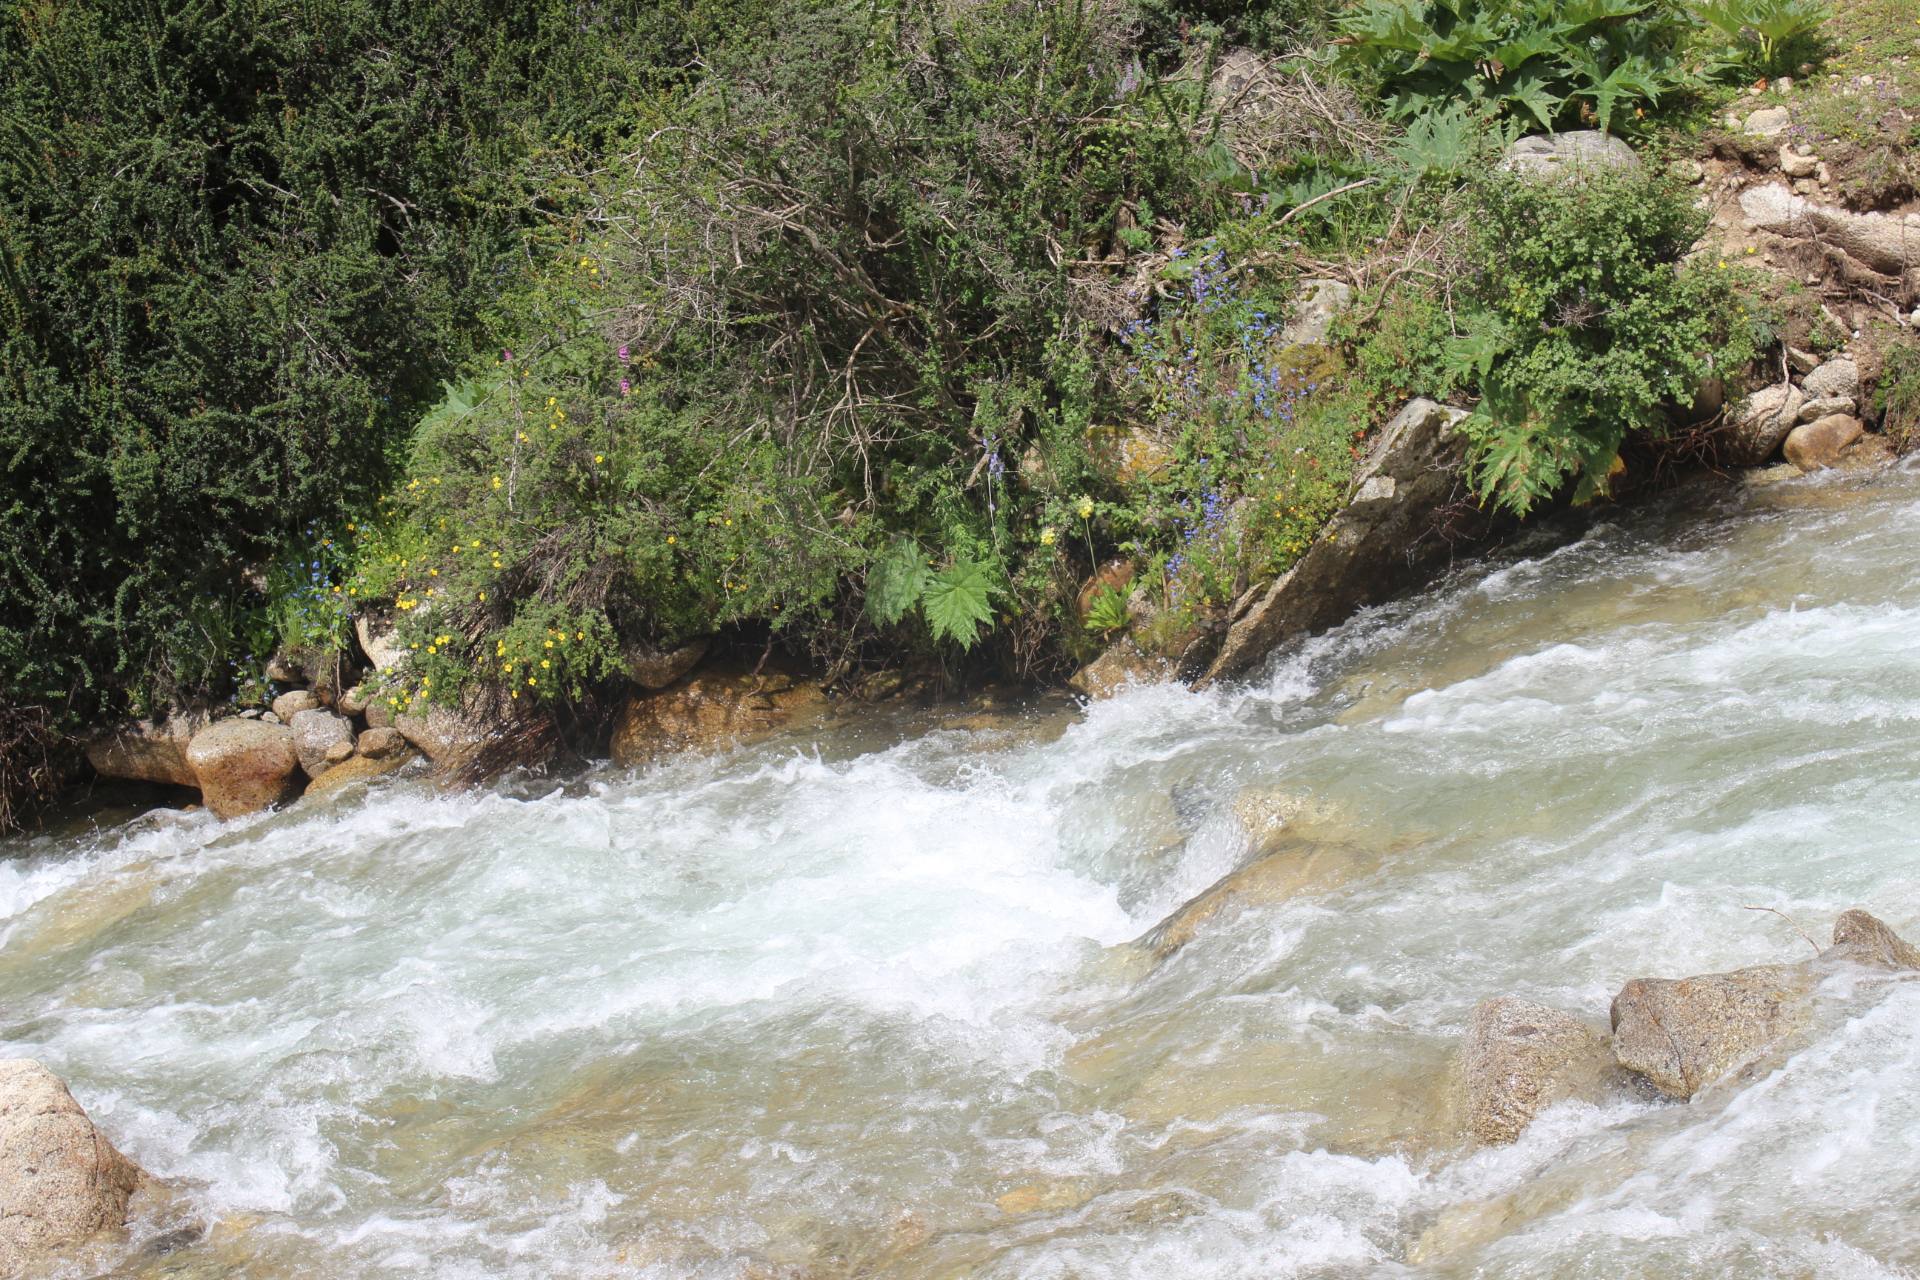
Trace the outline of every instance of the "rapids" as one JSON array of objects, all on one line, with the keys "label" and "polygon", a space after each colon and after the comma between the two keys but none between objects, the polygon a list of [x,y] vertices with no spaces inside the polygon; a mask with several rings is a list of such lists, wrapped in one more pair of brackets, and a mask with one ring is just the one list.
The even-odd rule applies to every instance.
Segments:
[{"label": "rapids", "polygon": [[[1809,954],[1783,913],[1818,936],[1855,904],[1920,937],[1920,470],[1816,478],[1601,517],[1577,537],[1542,538],[1281,655],[1252,685],[1208,693],[1149,688],[1080,710],[1047,703],[973,728],[872,721],[713,758],[442,795],[415,781],[238,823],[170,811],[0,845],[0,1054],[45,1060],[128,1155],[176,1185],[212,1233],[167,1253],[136,1235],[104,1264],[121,1277],[1329,1277],[1910,1276],[1920,1265],[1920,980],[1863,985],[1826,1000],[1812,1038],[1771,1070],[1682,1106],[1636,1097],[1551,1108],[1512,1147],[1468,1151],[1436,1129],[1435,1101],[1473,1005],[1500,992],[1540,999],[1604,1026],[1609,998],[1630,976],[1678,976]],[[1291,898],[1217,914],[1160,963],[1127,944],[1234,866],[1248,846],[1232,802],[1250,787],[1312,797],[1307,834],[1345,849],[1341,872]]]}]

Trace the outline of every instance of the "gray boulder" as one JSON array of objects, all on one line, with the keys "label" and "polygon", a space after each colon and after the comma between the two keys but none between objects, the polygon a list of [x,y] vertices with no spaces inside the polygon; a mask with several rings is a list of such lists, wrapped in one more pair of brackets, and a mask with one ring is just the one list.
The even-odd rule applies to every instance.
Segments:
[{"label": "gray boulder", "polygon": [[41,1268],[46,1251],[82,1242],[101,1232],[125,1225],[128,1201],[147,1176],[100,1133],[58,1077],[34,1060],[0,1060],[0,1273],[18,1276]]},{"label": "gray boulder", "polygon": [[1707,1086],[1748,1067],[1806,1022],[1815,975],[1807,965],[1766,965],[1683,979],[1633,979],[1626,984],[1611,1004],[1614,1055],[1621,1066],[1641,1076],[1667,1096],[1685,1100]]},{"label": "gray boulder", "polygon": [[235,718],[216,722],[195,736],[188,749],[188,759],[207,807],[223,819],[261,811],[286,798],[295,787],[299,762],[293,742],[293,732],[285,726]]},{"label": "gray boulder", "polygon": [[1856,213],[1839,207],[1815,203],[1777,183],[1744,190],[1739,199],[1740,212],[1749,226],[1789,239],[1813,242],[1874,273],[1897,278],[1920,267],[1920,214]]},{"label": "gray boulder", "polygon": [[1853,414],[1858,404],[1852,396],[1831,396],[1804,401],[1798,415],[1799,422],[1805,423],[1836,414]]},{"label": "gray boulder", "polygon": [[1796,424],[1806,395],[1797,387],[1783,382],[1760,389],[1741,402],[1730,415],[1722,440],[1722,451],[1725,461],[1734,466],[1759,466],[1771,459]]},{"label": "gray boulder", "polygon": [[1295,564],[1233,617],[1218,654],[1196,685],[1202,687],[1246,672],[1276,646],[1291,637],[1336,625],[1360,608],[1388,598],[1449,552],[1446,540],[1433,536],[1436,513],[1459,493],[1465,441],[1454,429],[1466,411],[1418,398],[1404,407],[1377,437],[1354,479],[1351,499]]},{"label": "gray boulder", "polygon": [[1302,282],[1298,297],[1290,318],[1282,330],[1279,341],[1286,346],[1317,344],[1325,342],[1333,322],[1351,307],[1354,297],[1354,287],[1344,282],[1325,279],[1310,279]]},{"label": "gray boulder", "polygon": [[[1844,398],[1851,399],[1857,397],[1860,387],[1860,377],[1857,363],[1849,357],[1839,357],[1825,362],[1805,376],[1802,385],[1807,396],[1812,399]],[[1920,237],[1920,228],[1916,228],[1915,234]]]},{"label": "gray boulder", "polygon": [[1531,176],[1557,176],[1609,169],[1632,171],[1641,168],[1641,160],[1631,146],[1621,139],[1595,130],[1582,130],[1550,135],[1536,135],[1520,138],[1510,146],[1500,166],[1503,170]]},{"label": "gray boulder", "polygon": [[1512,1142],[1540,1110],[1557,1101],[1597,1095],[1613,1068],[1605,1035],[1565,1013],[1531,1001],[1508,996],[1485,1001],[1474,1010],[1461,1060],[1468,1126],[1479,1141],[1492,1144]]},{"label": "gray boulder", "polygon": [[361,614],[354,619],[355,632],[361,649],[376,671],[386,671],[398,665],[407,657],[408,649],[400,640],[397,630],[389,623]]},{"label": "gray boulder", "polygon": [[296,712],[289,721],[294,746],[301,767],[309,778],[315,778],[353,753],[354,735],[350,722],[343,717],[322,709],[309,709]]}]

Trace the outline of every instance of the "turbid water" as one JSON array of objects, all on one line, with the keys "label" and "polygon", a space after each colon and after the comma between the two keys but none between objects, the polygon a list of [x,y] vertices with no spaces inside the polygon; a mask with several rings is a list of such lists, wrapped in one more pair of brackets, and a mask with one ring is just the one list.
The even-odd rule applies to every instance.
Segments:
[{"label": "turbid water", "polygon": [[[1470,1150],[1440,1120],[1447,1066],[1475,1002],[1515,992],[1605,1023],[1608,1000],[1627,977],[1684,975],[1810,954],[1783,914],[1818,936],[1849,905],[1920,933],[1920,471],[1815,479],[1599,520],[1578,538],[1524,548],[1281,656],[1259,681],[1229,691],[1139,690],[1082,711],[1043,707],[983,728],[897,731],[881,721],[714,758],[445,796],[417,782],[224,827],[203,814],[156,813],[95,832],[15,842],[0,869],[0,1052],[43,1058],[132,1157],[175,1184],[213,1233],[168,1253],[137,1239],[70,1274],[197,1277],[674,1277],[1909,1276],[1920,1264],[1920,980],[1830,985],[1809,1035],[1760,1070],[1683,1106],[1633,1094],[1551,1108],[1512,1147]],[[1286,813],[1320,860],[1289,892],[1227,906],[1159,962],[1128,944],[1246,855],[1248,796]]]}]

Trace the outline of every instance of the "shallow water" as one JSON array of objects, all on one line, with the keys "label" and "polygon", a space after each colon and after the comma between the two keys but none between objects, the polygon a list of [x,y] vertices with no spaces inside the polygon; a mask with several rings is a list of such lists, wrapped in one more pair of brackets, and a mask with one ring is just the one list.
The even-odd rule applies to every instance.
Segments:
[{"label": "shallow water", "polygon": [[[1806,479],[1691,508],[1606,516],[1574,542],[1540,543],[1286,653],[1250,688],[1138,690],[1066,718],[1043,708],[996,729],[794,737],[730,756],[449,797],[412,782],[238,824],[164,811],[90,834],[12,842],[0,867],[0,1051],[47,1061],[127,1153],[178,1186],[212,1234],[167,1254],[136,1238],[68,1273],[128,1276],[738,1277],[1909,1276],[1920,1256],[1920,981],[1830,985],[1812,1035],[1763,1070],[1683,1106],[1634,1095],[1552,1108],[1511,1148],[1470,1151],[1444,1117],[1446,1065],[1475,1002],[1516,992],[1605,1024],[1608,999],[1628,977],[1695,973],[1810,954],[1781,912],[1817,936],[1854,904],[1920,936],[1920,472]],[[1242,860],[1250,840],[1233,807],[1248,791],[1310,800],[1287,834],[1324,849],[1324,872],[1292,893],[1222,910],[1162,962],[1127,944]]]}]

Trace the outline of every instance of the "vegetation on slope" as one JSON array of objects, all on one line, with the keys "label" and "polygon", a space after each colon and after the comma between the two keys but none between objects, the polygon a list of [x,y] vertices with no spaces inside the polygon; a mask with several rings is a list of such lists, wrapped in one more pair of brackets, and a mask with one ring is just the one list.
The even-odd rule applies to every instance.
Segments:
[{"label": "vegetation on slope", "polygon": [[[155,10],[16,1],[1,8],[0,433],[9,458],[0,627],[0,735],[39,741],[114,713],[201,696],[255,698],[271,650],[350,645],[354,613],[393,613],[414,650],[395,706],[474,688],[564,704],[618,679],[630,654],[722,631],[809,654],[833,679],[908,661],[1043,677],[1065,672],[1127,621],[1123,599],[1082,588],[1109,557],[1126,557],[1169,634],[1212,624],[1237,594],[1287,568],[1341,501],[1365,432],[1413,392],[1476,403],[1480,495],[1520,510],[1555,494],[1601,488],[1627,432],[1660,433],[1703,370],[1738,370],[1767,339],[1765,315],[1727,274],[1684,260],[1700,228],[1687,195],[1657,177],[1606,182],[1579,196],[1509,180],[1471,181],[1519,131],[1550,125],[1647,132],[1796,49],[1819,14],[1799,0],[1561,4],[1160,0],[813,0],[500,6],[252,3]],[[1349,278],[1360,302],[1330,342],[1300,348],[1283,336],[1303,276]]]}]

